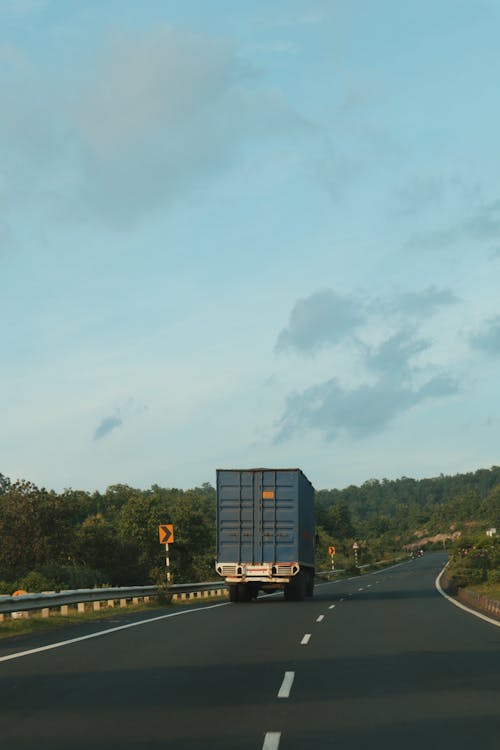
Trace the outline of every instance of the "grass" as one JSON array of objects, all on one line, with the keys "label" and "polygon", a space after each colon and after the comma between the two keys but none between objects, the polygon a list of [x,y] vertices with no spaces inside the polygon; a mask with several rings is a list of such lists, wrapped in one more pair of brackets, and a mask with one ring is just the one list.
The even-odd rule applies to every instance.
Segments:
[{"label": "grass", "polygon": [[[47,632],[58,628],[90,622],[97,622],[103,620],[120,618],[137,612],[146,611],[166,605],[155,600],[148,603],[128,606],[124,608],[118,607],[107,607],[102,601],[100,611],[95,611],[90,608],[83,613],[79,613],[75,610],[70,610],[69,615],[52,614],[47,618],[42,617],[41,612],[31,612],[29,618],[16,618],[6,617],[0,624],[0,640],[31,634]],[[227,597],[211,597],[204,599],[199,598],[188,600],[177,600],[171,603],[176,606],[183,606],[202,602],[210,603]]]}]

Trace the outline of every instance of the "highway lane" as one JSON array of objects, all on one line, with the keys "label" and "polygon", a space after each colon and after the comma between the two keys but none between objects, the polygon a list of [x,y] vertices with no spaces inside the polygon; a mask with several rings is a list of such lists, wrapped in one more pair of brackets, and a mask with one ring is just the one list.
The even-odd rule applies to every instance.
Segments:
[{"label": "highway lane", "polygon": [[[370,589],[366,578],[350,583],[350,589],[342,585],[348,598],[315,634],[310,664],[304,665],[302,679],[297,681],[294,695],[296,712],[287,718],[287,730],[282,739],[282,747],[292,750],[305,747],[307,743],[323,748],[343,745],[353,750],[369,747],[382,748],[469,748],[475,744],[492,750],[500,747],[500,628],[485,623],[453,607],[432,588],[438,566],[436,556],[428,557],[372,577]],[[310,713],[312,729],[306,729],[293,717],[306,712]]]},{"label": "highway lane", "polygon": [[[276,597],[245,605],[202,606],[183,610],[183,614],[51,650],[0,663],[0,745],[7,750],[78,748],[141,750],[165,748],[260,750],[264,747],[292,750],[314,747],[324,749],[342,745],[349,748],[469,748],[473,742],[492,750],[500,747],[500,630],[453,607],[435,591],[434,580],[444,561],[443,555],[430,555],[375,575],[319,586],[314,601],[293,604]],[[76,635],[73,628],[65,632],[0,646],[0,656]],[[120,622],[79,627],[78,634],[119,626]],[[181,611],[167,608],[150,616]]]}]

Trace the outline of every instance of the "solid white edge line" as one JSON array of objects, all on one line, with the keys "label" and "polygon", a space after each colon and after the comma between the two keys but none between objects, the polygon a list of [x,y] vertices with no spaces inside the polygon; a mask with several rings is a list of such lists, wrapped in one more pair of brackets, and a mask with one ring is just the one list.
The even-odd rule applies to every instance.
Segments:
[{"label": "solid white edge line", "polygon": [[301,641],[301,645],[306,645],[308,644],[311,637],[311,634],[305,634],[302,639]]},{"label": "solid white edge line", "polygon": [[286,671],[284,675],[283,681],[278,693],[277,698],[289,698],[291,690],[294,680],[295,672],[291,671]]},{"label": "solid white edge line", "polygon": [[281,736],[281,732],[267,732],[264,739],[264,743],[261,750],[278,750]]},{"label": "solid white edge line", "polygon": [[468,607],[460,602],[457,601],[452,597],[445,593],[440,584],[440,580],[445,571],[448,564],[448,562],[435,579],[435,586],[438,592],[447,600],[457,607],[495,626],[500,627],[500,622],[491,618]]},{"label": "solid white edge line", "polygon": [[324,615],[319,615],[316,620],[316,622],[320,622],[324,619]]},{"label": "solid white edge line", "polygon": [[0,657],[0,662],[7,661],[51,650],[83,641],[99,637],[142,625],[178,616],[190,614],[224,606],[228,606],[230,602],[224,602],[218,604],[175,612],[115,627],[78,637],[23,651],[10,654]]}]

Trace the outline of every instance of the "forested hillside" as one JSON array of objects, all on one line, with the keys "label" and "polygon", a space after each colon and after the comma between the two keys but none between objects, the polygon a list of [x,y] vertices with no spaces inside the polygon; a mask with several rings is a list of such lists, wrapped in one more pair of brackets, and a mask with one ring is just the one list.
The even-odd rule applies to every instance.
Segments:
[{"label": "forested hillside", "polygon": [[[147,490],[137,489],[121,484],[110,486],[104,493],[69,490],[59,493],[38,487],[27,481],[11,481],[0,473],[0,593],[10,593],[15,587],[33,590],[86,587],[96,585],[133,585],[165,580],[164,551],[158,540],[158,524],[174,523],[175,541],[171,553],[172,571],[176,582],[215,579],[215,491],[209,483],[187,490],[154,486]],[[336,546],[336,567],[347,567],[353,563],[352,542],[359,540],[361,562],[371,562],[415,544],[441,545],[454,535],[481,532],[492,526],[500,527],[500,466],[465,474],[418,480],[405,477],[395,480],[369,480],[359,487],[318,491],[316,497],[316,517],[320,543],[316,558],[317,569],[324,569],[332,565],[326,549],[331,545]]]},{"label": "forested hillside", "polygon": [[446,533],[455,529],[464,529],[469,524],[500,526],[500,467],[489,468],[470,473],[417,480],[405,477],[395,480],[382,480],[372,479],[359,486],[351,486],[341,490],[320,490],[317,494],[317,521],[333,534],[338,523],[343,527],[348,521],[358,535],[372,537],[388,534],[410,541],[415,532],[424,530],[430,534]]},{"label": "forested hillside", "polygon": [[159,544],[158,524],[173,523],[175,527],[175,544],[171,552],[171,568],[176,582],[214,579],[215,493],[209,484],[191,490],[167,489],[154,485],[148,490],[135,489],[125,485],[111,485],[105,493],[68,490],[58,494],[25,481],[11,482],[0,474],[0,593],[8,593],[12,586],[33,590],[83,587],[97,585],[131,585],[164,580],[165,548]]}]

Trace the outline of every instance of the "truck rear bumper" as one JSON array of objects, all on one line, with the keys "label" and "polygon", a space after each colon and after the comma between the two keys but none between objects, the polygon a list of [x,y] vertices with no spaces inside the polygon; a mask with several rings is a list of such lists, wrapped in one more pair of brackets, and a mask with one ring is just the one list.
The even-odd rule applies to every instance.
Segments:
[{"label": "truck rear bumper", "polygon": [[239,584],[256,583],[271,586],[275,584],[279,586],[290,582],[290,577],[280,577],[248,576],[234,576],[225,578],[226,583],[230,585]]},{"label": "truck rear bumper", "polygon": [[257,564],[235,563],[216,563],[216,569],[217,573],[225,578],[226,583],[230,585],[239,584],[247,584],[255,583],[261,586],[274,586],[279,587],[289,583],[291,579],[299,573],[301,566],[298,562],[288,562],[286,563],[269,563]]}]

